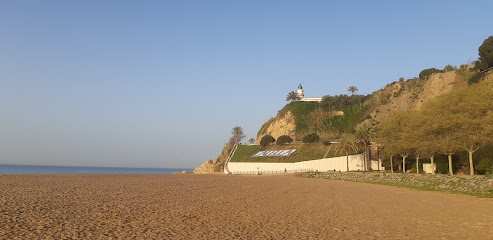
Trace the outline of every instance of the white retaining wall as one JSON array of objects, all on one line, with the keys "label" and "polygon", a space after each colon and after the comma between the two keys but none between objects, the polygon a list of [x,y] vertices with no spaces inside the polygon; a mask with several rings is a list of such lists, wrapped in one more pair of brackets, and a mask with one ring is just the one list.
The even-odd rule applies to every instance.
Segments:
[{"label": "white retaining wall", "polygon": [[[240,162],[228,162],[227,165],[228,169],[233,173],[250,172],[256,172],[258,168],[261,173],[272,171],[283,172],[285,169],[289,172],[297,172],[301,170],[308,171],[347,171],[346,162],[346,156],[342,156],[340,157],[330,158],[315,160],[292,163],[284,163]],[[351,171],[364,170],[363,161],[363,153],[358,155],[353,155],[349,156],[349,170]],[[372,169],[377,170],[378,168],[378,161],[372,161],[371,165]],[[383,169],[380,165],[380,169],[383,170]]]}]

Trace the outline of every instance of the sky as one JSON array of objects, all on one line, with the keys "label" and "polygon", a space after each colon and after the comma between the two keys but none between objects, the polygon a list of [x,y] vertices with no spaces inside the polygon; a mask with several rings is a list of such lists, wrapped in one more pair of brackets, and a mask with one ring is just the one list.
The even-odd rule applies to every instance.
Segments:
[{"label": "sky", "polygon": [[285,105],[286,94],[302,83],[306,97],[320,97],[326,95],[346,94],[348,86],[357,85],[360,94],[369,94],[402,77],[409,78],[417,76],[421,70],[432,67],[441,68],[448,64],[457,65],[478,59],[478,48],[487,37],[493,35],[491,24],[492,1],[209,1],[40,1],[0,0],[0,164],[176,168],[193,168],[219,155],[234,126],[242,126],[248,139],[255,138],[260,126]]}]

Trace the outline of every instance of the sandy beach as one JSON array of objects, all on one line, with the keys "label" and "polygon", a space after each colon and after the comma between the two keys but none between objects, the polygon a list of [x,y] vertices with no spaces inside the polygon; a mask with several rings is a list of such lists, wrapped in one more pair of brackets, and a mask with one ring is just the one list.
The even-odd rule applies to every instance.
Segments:
[{"label": "sandy beach", "polygon": [[414,239],[493,239],[493,199],[483,199],[462,195],[422,191],[378,185],[319,179],[309,179],[292,176],[230,176],[214,175],[0,175],[0,239],[53,238],[75,238],[90,239],[111,237],[121,239],[280,239],[381,239],[385,238]]}]

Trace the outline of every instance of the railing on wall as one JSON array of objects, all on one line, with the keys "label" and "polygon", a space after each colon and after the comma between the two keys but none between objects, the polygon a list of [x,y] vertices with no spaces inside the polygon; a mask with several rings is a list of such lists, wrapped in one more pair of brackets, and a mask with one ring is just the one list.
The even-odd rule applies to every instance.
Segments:
[{"label": "railing on wall", "polygon": [[[295,169],[283,171],[284,170],[263,170],[259,169],[258,172],[258,174],[286,174],[291,173],[310,172],[314,172],[314,170],[312,169]],[[249,175],[253,175],[257,174],[257,171],[231,171],[231,174],[236,175],[242,175],[244,174]]]},{"label": "railing on wall", "polygon": [[231,150],[229,155],[226,161],[225,160],[224,168],[224,172],[227,174],[231,173],[230,172],[228,166],[229,161],[230,161],[234,154],[238,146],[239,145],[235,143],[235,144],[232,150]]}]

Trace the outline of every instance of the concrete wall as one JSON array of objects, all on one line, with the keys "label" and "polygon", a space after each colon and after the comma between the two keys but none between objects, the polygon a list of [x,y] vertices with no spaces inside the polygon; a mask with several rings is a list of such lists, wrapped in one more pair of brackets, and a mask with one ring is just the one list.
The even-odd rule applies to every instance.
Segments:
[{"label": "concrete wall", "polygon": [[[334,171],[332,170],[341,171],[346,171],[346,156],[341,156],[343,157],[330,158],[315,160],[292,163],[265,163],[243,162],[228,162],[228,168],[233,174],[246,173],[253,173],[257,171],[257,167],[261,173],[278,172],[284,172],[285,168],[288,172],[311,171]],[[349,167],[350,171],[363,170],[363,154],[353,155],[349,156]],[[378,166],[378,161],[372,161],[372,167],[375,171]],[[381,171],[383,169],[380,165]]]}]

